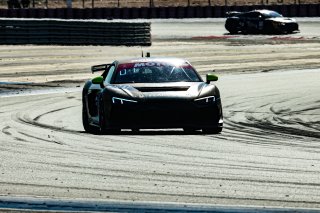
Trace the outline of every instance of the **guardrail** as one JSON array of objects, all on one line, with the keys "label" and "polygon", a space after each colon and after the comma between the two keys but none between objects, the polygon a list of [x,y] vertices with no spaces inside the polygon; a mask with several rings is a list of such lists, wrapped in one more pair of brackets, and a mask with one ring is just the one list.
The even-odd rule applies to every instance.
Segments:
[{"label": "guardrail", "polygon": [[138,46],[151,46],[151,32],[150,23],[136,23],[114,22],[91,21],[63,20],[45,20],[9,19],[0,19],[0,44],[48,44],[71,45],[115,45]]},{"label": "guardrail", "polygon": [[179,7],[156,7],[126,8],[88,8],[82,9],[76,8],[72,9],[68,8],[46,9],[36,9],[32,8],[26,9],[0,9],[0,17],[23,18],[48,18],[71,19],[135,19],[170,18],[212,18],[225,17],[225,12],[234,10],[237,11],[246,11],[254,9],[268,9],[277,11],[288,17],[320,17],[320,4],[304,4],[296,5],[292,4],[290,5],[267,5],[245,6],[201,6]]}]

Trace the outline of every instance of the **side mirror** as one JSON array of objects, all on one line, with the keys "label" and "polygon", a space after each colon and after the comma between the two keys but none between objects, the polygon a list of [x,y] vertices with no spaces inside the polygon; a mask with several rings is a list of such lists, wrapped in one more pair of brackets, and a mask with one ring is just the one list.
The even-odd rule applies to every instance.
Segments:
[{"label": "side mirror", "polygon": [[213,74],[207,74],[206,77],[206,81],[208,84],[212,81],[218,81],[218,76],[217,76]]},{"label": "side mirror", "polygon": [[93,84],[98,84],[103,85],[103,82],[104,80],[102,76],[99,76],[92,79],[92,81]]}]

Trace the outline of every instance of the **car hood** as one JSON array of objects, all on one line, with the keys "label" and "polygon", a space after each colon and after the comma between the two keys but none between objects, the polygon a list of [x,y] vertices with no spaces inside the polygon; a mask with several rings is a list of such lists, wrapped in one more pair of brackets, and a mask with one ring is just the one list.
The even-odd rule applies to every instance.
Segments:
[{"label": "car hood", "polygon": [[269,18],[265,20],[269,20],[277,22],[286,23],[291,23],[296,22],[296,20],[292,18],[282,17],[278,17],[274,18]]},{"label": "car hood", "polygon": [[118,84],[110,85],[113,89],[117,88],[119,90],[123,91],[128,97],[136,99],[146,99],[169,98],[174,98],[193,99],[201,96],[209,91],[214,90],[215,86],[211,84],[208,84],[204,82],[176,82],[172,83],[146,83],[124,84]]}]

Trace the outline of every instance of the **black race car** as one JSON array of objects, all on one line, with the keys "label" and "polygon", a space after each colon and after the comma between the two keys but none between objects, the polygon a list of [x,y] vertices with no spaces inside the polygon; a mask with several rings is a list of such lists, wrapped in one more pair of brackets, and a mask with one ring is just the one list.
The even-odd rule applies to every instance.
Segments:
[{"label": "black race car", "polygon": [[131,129],[137,131],[141,129],[172,128],[182,128],[186,131],[190,132],[201,130],[206,133],[221,133],[223,126],[223,119],[220,95],[218,88],[209,82],[218,80],[218,77],[212,74],[207,74],[205,83],[196,71],[188,61],[176,58],[142,58],[144,57],[128,60],[116,61],[111,64],[96,65],[92,67],[92,72],[103,71],[102,75],[87,81],[83,89],[83,126],[86,131],[92,133],[115,133],[121,131],[121,129]]},{"label": "black race car", "polygon": [[245,34],[253,33],[254,34],[275,34],[292,33],[299,30],[299,26],[295,19],[291,18],[287,18],[274,11],[268,10],[254,10],[247,12],[235,12],[235,11],[227,13],[227,17],[225,25],[225,28],[232,34],[240,33]]}]

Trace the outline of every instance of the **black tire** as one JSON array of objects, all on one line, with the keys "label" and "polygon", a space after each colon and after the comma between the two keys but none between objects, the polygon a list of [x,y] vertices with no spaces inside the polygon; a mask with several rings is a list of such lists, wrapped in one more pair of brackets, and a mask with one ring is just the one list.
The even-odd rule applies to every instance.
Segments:
[{"label": "black tire", "polygon": [[205,134],[217,134],[221,133],[223,128],[221,127],[217,127],[215,128],[206,128],[202,129],[202,132]]},{"label": "black tire", "polygon": [[97,127],[91,126],[89,123],[88,114],[87,109],[84,102],[83,101],[82,114],[82,120],[83,126],[85,131],[89,133],[96,134],[99,132]]},{"label": "black tire", "polygon": [[103,102],[101,97],[100,96],[99,103],[99,124],[100,134],[119,134],[121,131],[121,129],[107,129],[106,124],[106,118]]},{"label": "black tire", "polygon": [[99,124],[100,132],[104,132],[106,128],[106,123],[103,103],[102,104],[102,99],[100,96],[98,104],[99,104],[98,114],[99,116]]},{"label": "black tire", "polygon": [[236,30],[229,30],[229,33],[233,35],[236,34],[238,34],[238,31]]},{"label": "black tire", "polygon": [[239,30],[238,22],[234,20],[230,19],[226,21],[225,27],[229,32],[231,34],[236,34],[240,31]]}]

